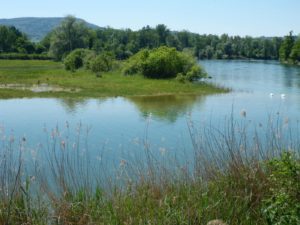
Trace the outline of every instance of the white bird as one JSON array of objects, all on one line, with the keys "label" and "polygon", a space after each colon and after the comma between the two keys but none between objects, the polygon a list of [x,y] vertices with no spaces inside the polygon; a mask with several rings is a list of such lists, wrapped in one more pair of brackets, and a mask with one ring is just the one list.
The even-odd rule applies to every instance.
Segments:
[{"label": "white bird", "polygon": [[272,97],[275,95],[272,93],[270,93],[269,96]]},{"label": "white bird", "polygon": [[285,94],[281,94],[281,98],[284,99],[285,98]]}]

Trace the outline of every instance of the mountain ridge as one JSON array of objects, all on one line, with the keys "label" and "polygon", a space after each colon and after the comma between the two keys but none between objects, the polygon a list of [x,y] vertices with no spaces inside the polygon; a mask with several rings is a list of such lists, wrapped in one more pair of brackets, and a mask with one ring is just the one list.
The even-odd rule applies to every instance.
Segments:
[{"label": "mountain ridge", "polygon": [[[14,26],[19,30],[27,35],[31,40],[36,42],[41,40],[50,32],[56,27],[60,24],[65,17],[19,17],[15,18],[0,18],[0,25],[10,26]],[[93,28],[100,28],[100,27],[94,24],[88,22],[80,18],[77,18],[78,21],[85,23],[88,27]]]}]

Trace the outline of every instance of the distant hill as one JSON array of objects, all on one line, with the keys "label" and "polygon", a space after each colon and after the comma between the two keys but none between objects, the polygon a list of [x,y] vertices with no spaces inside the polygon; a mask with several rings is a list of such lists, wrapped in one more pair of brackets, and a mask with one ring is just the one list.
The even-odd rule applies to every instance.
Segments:
[{"label": "distant hill", "polygon": [[[23,18],[2,19],[0,19],[0,25],[13,26],[14,26],[18,29],[24,33],[28,35],[29,38],[33,41],[38,41],[45,37],[47,33],[48,33],[58,26],[64,18],[62,17],[51,17],[47,18],[47,17],[42,18],[36,17],[21,17]],[[82,19],[77,19],[87,24],[87,26],[91,27],[92,28],[99,28],[97,25],[91,24],[87,22]]]}]

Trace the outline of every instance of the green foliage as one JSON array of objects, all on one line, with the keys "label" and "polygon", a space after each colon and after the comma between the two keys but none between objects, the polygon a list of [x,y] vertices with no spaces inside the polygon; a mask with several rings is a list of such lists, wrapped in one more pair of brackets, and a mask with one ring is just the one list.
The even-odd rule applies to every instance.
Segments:
[{"label": "green foliage", "polygon": [[61,60],[63,57],[65,55],[77,48],[88,48],[89,46],[89,31],[85,24],[77,21],[75,17],[69,16],[62,21],[62,22],[60,26],[55,29],[52,33],[50,40],[50,52],[53,57],[57,60]]},{"label": "green foliage", "polygon": [[149,54],[149,50],[145,49],[143,49],[131,57],[130,58],[126,63],[123,68],[123,73],[126,75],[131,75],[139,73],[142,71],[142,65],[144,61],[148,58]]},{"label": "green foliage", "polygon": [[48,60],[52,59],[49,55],[44,53],[42,54],[34,54],[16,53],[1,53],[0,55],[0,59],[13,60]]},{"label": "green foliage", "polygon": [[103,52],[105,53],[102,53],[93,59],[90,63],[90,67],[91,71],[97,74],[98,75],[102,72],[107,72],[112,70],[113,66],[114,58],[113,54],[108,52]]},{"label": "green foliage", "polygon": [[154,28],[147,26],[137,31],[133,31],[129,29],[122,30],[114,29],[109,27],[96,30],[89,30],[86,34],[85,40],[87,40],[86,48],[94,49],[98,53],[105,51],[113,52],[117,59],[125,60],[142,49],[153,49],[162,46],[174,47],[178,50],[182,50],[186,48],[192,49],[194,56],[201,58],[205,58],[209,59],[214,58],[226,59],[243,58],[268,59],[278,59],[279,47],[281,43],[281,38],[255,38],[247,37],[243,38],[238,36],[229,36],[225,34],[221,36],[211,35],[200,35],[186,31],[172,32],[163,24],[159,24]]},{"label": "green foliage", "polygon": [[[226,33],[220,36],[214,35],[201,35],[185,31],[178,32],[169,30],[164,24],[160,24],[155,27],[146,26],[136,32],[129,29],[114,29],[109,27],[105,28],[92,29],[90,24],[70,16],[62,20],[49,20],[50,28],[61,21],[61,25],[48,33],[35,49],[36,53],[40,53],[43,51],[49,51],[56,60],[60,60],[70,52],[77,48],[82,48],[93,49],[96,53],[107,52],[111,52],[115,55],[116,59],[122,60],[130,57],[138,52],[142,49],[153,49],[162,46],[174,47],[178,50],[191,49],[196,57],[203,59],[210,59],[214,58],[221,59],[251,58],[258,59],[279,59],[279,49],[282,42],[282,38],[258,38],[234,36],[228,36]],[[35,44],[29,43],[20,39],[19,46],[14,47],[14,51],[25,52],[33,52]],[[288,58],[291,50],[282,50],[283,56]],[[46,28],[42,27],[43,33]],[[13,40],[13,38],[5,39],[6,40]],[[40,23],[47,23],[45,20]],[[296,57],[296,51],[293,56]],[[1,39],[1,31],[0,33],[0,41]],[[286,47],[281,48],[286,49]]]},{"label": "green foliage", "polygon": [[300,62],[300,37],[298,37],[298,38],[294,44],[294,45],[291,52],[290,56],[291,60],[295,63]]},{"label": "green foliage", "polygon": [[295,64],[299,64],[300,62],[300,37],[297,38],[293,36],[292,32],[290,32],[284,39],[282,44],[280,47],[279,53],[280,61],[284,62],[282,63]]},{"label": "green foliage", "polygon": [[35,48],[35,44],[29,41],[25,34],[22,33],[14,27],[12,27],[0,26],[0,53],[9,53],[14,52],[26,54],[30,54],[35,53],[36,49]]},{"label": "green foliage", "polygon": [[156,49],[148,50],[143,50],[138,53],[129,59],[123,71],[125,75],[131,74],[140,73],[149,78],[161,79],[170,78],[175,78],[178,74],[182,74],[179,76],[184,76],[187,81],[193,81],[206,76],[206,75],[197,63],[193,57],[186,53],[180,52],[173,48],[163,46]]},{"label": "green foliage", "polygon": [[284,152],[279,159],[273,159],[268,163],[268,167],[271,173],[270,172],[269,180],[271,185],[270,190],[270,196],[263,200],[265,205],[263,212],[269,224],[276,225],[295,225],[300,224],[300,162],[294,154],[289,152]]},{"label": "green foliage", "polygon": [[[31,185],[32,181],[28,176],[22,185],[20,182],[20,180],[13,186],[6,187],[9,195],[5,196],[3,192],[0,195],[0,224],[47,224],[48,209],[45,203],[38,202],[40,196],[32,195]],[[4,184],[0,181],[2,189]],[[17,176],[13,178],[19,179]]]},{"label": "green foliage", "polygon": [[[190,83],[182,84],[174,80],[164,80],[146,79],[142,76],[124,76],[120,69],[116,68],[115,61],[113,67],[113,71],[101,73],[102,79],[100,80],[96,78],[94,73],[89,70],[80,69],[76,71],[76,76],[65,70],[63,63],[44,60],[0,60],[0,83],[5,84],[23,84],[29,87],[38,83],[46,83],[52,86],[58,86],[67,90],[56,92],[33,92],[29,90],[7,89],[0,89],[0,98],[7,98],[34,97],[55,97],[60,98],[67,97],[71,98],[86,97],[95,98],[102,97],[125,96],[148,95],[157,95],[158,93],[162,95],[177,94],[203,95],[217,93],[225,93],[229,91],[228,89],[220,88],[208,83]],[[77,92],[67,91],[74,89],[80,90]]]},{"label": "green foliage", "polygon": [[186,75],[186,79],[189,81],[195,81],[200,78],[205,76],[206,78],[206,74],[201,67],[197,65],[193,65],[189,71],[188,71]]},{"label": "green foliage", "polygon": [[186,81],[186,77],[181,73],[178,73],[176,76],[176,80],[182,83],[184,83]]},{"label": "green foliage", "polygon": [[177,73],[183,72],[183,61],[178,53],[175,48],[160,47],[149,52],[149,55],[143,63],[142,61],[142,71],[141,71],[143,75],[149,78],[170,78],[175,77]]},{"label": "green foliage", "polygon": [[288,61],[290,57],[291,52],[293,47],[294,42],[294,38],[292,32],[290,32],[289,35],[287,35],[284,39],[280,48],[279,53],[280,60],[284,62],[284,61]]},{"label": "green foliage", "polygon": [[90,50],[86,50],[85,53],[84,57],[83,58],[83,63],[84,69],[89,70],[91,70],[91,64],[94,59],[95,59],[96,55],[95,51]]},{"label": "green foliage", "polygon": [[64,59],[64,61],[65,69],[73,72],[78,69],[82,67],[86,61],[85,59],[87,56],[92,54],[92,52],[88,50],[84,49],[77,49],[73,51]]},{"label": "green foliage", "polygon": [[47,51],[46,47],[40,43],[37,43],[35,47],[35,52],[38,54],[46,53]]},{"label": "green foliage", "polygon": [[[42,40],[45,36],[58,26],[59,26],[62,21],[65,18],[61,17],[22,17],[20,18],[4,19],[0,19],[0,24],[7,26],[13,26],[24,33],[29,37],[31,41],[38,42]],[[90,24],[85,21],[81,19],[77,18],[77,22],[82,22],[91,28],[99,28],[98,26],[91,24]]]}]

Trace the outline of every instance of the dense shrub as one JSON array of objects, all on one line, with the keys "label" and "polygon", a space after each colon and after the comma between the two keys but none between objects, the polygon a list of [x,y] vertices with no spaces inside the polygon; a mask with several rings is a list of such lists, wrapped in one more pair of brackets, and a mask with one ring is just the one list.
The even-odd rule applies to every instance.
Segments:
[{"label": "dense shrub", "polygon": [[64,61],[65,69],[68,70],[73,71],[73,72],[78,69],[82,67],[83,67],[84,63],[86,62],[85,58],[92,54],[92,51],[85,49],[77,49],[73,51],[64,59]]},{"label": "dense shrub", "polygon": [[95,73],[98,75],[102,72],[107,72],[111,70],[112,70],[114,58],[113,54],[112,54],[108,52],[104,52],[102,53],[90,61],[90,69]]},{"label": "dense shrub", "polygon": [[86,51],[86,53],[83,59],[83,63],[84,69],[89,70],[91,70],[91,64],[93,60],[94,60],[96,56],[96,52],[92,51]]},{"label": "dense shrub", "polygon": [[199,79],[199,75],[202,76],[200,75],[205,75],[205,73],[201,67],[197,65],[193,65],[190,69],[186,74],[186,80],[190,81],[194,81],[198,79]]},{"label": "dense shrub", "polygon": [[139,73],[143,72],[142,71],[142,65],[144,61],[148,58],[149,54],[149,50],[145,49],[143,49],[131,57],[126,63],[123,68],[123,73],[126,75],[131,75]]},{"label": "dense shrub", "polygon": [[282,158],[272,160],[268,163],[268,167],[270,171],[269,180],[271,185],[270,192],[270,196],[264,199],[265,204],[263,212],[269,224],[288,224],[293,225],[300,224],[300,162],[298,158],[292,153],[288,152],[284,152],[281,157]]},{"label": "dense shrub", "polygon": [[49,60],[53,58],[46,54],[35,54],[17,53],[1,53],[0,55],[0,59],[15,60]]},{"label": "dense shrub", "polygon": [[77,49],[73,51],[64,59],[65,70],[69,70],[73,72],[82,67],[83,67],[88,70],[90,70],[98,75],[102,72],[107,72],[113,69],[114,61],[115,58],[113,54],[109,52],[102,52],[102,53],[98,55],[93,51],[85,49]]},{"label": "dense shrub", "polygon": [[195,59],[189,54],[177,51],[175,48],[171,48],[163,46],[152,50],[143,50],[139,52],[135,55],[130,58],[124,68],[124,75],[140,73],[149,78],[161,79],[170,78],[175,78],[179,73],[182,79],[183,76],[184,80],[193,81],[206,76],[206,74],[203,70],[197,63]]}]

